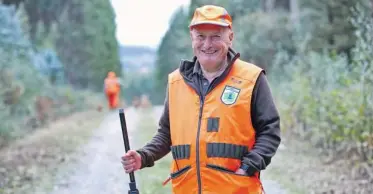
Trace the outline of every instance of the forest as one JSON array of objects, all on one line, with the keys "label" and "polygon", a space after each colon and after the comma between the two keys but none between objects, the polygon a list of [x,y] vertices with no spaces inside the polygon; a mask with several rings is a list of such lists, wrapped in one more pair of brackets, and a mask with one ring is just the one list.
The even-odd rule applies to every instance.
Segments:
[{"label": "forest", "polygon": [[120,75],[121,71],[119,52],[119,46],[115,36],[116,27],[115,22],[115,15],[110,1],[104,1],[96,0],[92,1],[66,0],[32,0],[28,1],[18,0],[2,0],[0,6],[0,84],[1,92],[0,97],[1,101],[0,126],[0,147],[13,139],[20,138],[37,128],[49,122],[75,112],[96,107],[102,96],[103,80],[106,76],[108,71],[113,71]]},{"label": "forest", "polygon": [[[103,81],[109,71],[113,71],[124,80],[122,98],[129,106],[134,98],[146,94],[154,105],[163,105],[168,74],[178,68],[181,59],[192,59],[193,55],[188,25],[195,9],[208,3],[225,7],[232,17],[234,34],[233,49],[239,53],[242,59],[265,69],[280,114],[282,137],[287,140],[296,140],[308,145],[319,152],[319,156],[324,163],[338,165],[338,161],[348,161],[348,178],[361,181],[355,185],[371,187],[373,178],[373,6],[373,0],[321,0],[317,1],[299,0],[191,0],[189,7],[180,7],[173,15],[167,31],[161,39],[161,43],[155,51],[145,48],[121,47],[116,38],[115,13],[110,1],[94,0],[87,1],[75,0],[0,0],[0,148],[4,147],[14,140],[22,138],[59,119],[80,111],[106,106],[103,91]],[[151,71],[137,76],[138,69],[148,67]],[[342,181],[336,176],[335,185]],[[121,61],[131,64],[126,67]]]}]

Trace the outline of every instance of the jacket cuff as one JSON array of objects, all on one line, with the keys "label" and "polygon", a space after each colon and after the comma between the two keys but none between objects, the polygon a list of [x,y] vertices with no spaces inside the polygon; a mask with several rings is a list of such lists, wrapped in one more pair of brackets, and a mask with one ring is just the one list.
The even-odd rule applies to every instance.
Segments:
[{"label": "jacket cuff", "polygon": [[[246,169],[247,170],[245,170],[248,176],[253,176],[255,173],[261,171],[259,170],[253,165],[249,162],[246,160],[248,159],[244,160],[241,162],[241,167],[243,164],[246,165]],[[245,169],[245,168],[241,168],[241,169]]]},{"label": "jacket cuff", "polygon": [[251,166],[250,165],[246,172],[248,176],[252,176],[257,172],[259,171],[255,168]]},{"label": "jacket cuff", "polygon": [[154,164],[154,162],[149,161],[149,158],[146,152],[147,151],[145,151],[141,149],[135,151],[140,154],[141,158],[141,164],[140,169],[142,169],[146,167],[152,167]]}]

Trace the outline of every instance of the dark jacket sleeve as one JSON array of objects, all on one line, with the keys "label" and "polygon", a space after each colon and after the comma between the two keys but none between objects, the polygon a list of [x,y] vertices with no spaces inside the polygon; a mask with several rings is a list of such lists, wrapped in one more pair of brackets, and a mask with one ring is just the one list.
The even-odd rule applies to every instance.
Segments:
[{"label": "dark jacket sleeve", "polygon": [[256,141],[254,145],[252,150],[250,150],[248,154],[243,157],[243,162],[249,166],[248,173],[251,177],[256,171],[264,170],[270,163],[272,158],[275,154],[279,146],[281,141],[280,132],[280,117],[277,109],[275,105],[266,75],[262,72],[259,77],[253,90],[252,102],[251,107],[251,114],[253,126],[256,132]]},{"label": "dark jacket sleeve", "polygon": [[164,104],[164,109],[159,121],[158,131],[155,136],[151,139],[151,141],[146,144],[143,148],[136,150],[141,156],[142,160],[142,163],[141,168],[149,167],[154,166],[154,162],[160,159],[166,155],[170,152],[171,141],[170,132],[169,112],[168,99],[168,87],[166,90],[166,96]]}]

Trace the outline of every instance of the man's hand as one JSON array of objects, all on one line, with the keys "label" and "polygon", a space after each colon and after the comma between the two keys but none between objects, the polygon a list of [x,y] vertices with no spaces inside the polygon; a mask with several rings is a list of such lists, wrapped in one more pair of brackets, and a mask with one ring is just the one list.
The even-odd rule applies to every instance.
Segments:
[{"label": "man's hand", "polygon": [[124,169],[126,173],[129,173],[137,170],[140,169],[141,165],[141,156],[140,154],[133,150],[129,150],[125,155],[121,157],[121,162]]},{"label": "man's hand", "polygon": [[244,175],[248,176],[246,172],[247,171],[242,170],[244,169],[238,168],[235,173],[236,174],[240,175]]}]

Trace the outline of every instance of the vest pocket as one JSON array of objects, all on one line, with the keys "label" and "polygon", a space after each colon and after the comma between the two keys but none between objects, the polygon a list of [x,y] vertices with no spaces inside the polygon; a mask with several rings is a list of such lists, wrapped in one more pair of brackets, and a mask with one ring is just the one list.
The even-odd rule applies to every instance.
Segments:
[{"label": "vest pocket", "polygon": [[206,153],[208,158],[216,157],[223,158],[241,159],[244,155],[248,153],[248,147],[243,145],[238,145],[226,143],[222,143],[212,142],[211,143],[207,143],[207,153]]},{"label": "vest pocket", "polygon": [[218,132],[219,128],[219,126],[220,118],[218,117],[211,117],[207,119],[207,132]]},{"label": "vest pocket", "polygon": [[171,146],[171,152],[174,160],[189,159],[190,155],[190,145],[186,144],[182,145],[175,145]]},{"label": "vest pocket", "polygon": [[171,173],[171,179],[174,179],[180,176],[185,173],[192,168],[191,167],[189,164],[188,166],[186,166],[175,172]]},{"label": "vest pocket", "polygon": [[[244,194],[263,194],[262,189],[261,182],[256,176],[252,176],[235,174],[235,171],[226,168],[222,166],[209,163],[211,164],[206,164],[202,170],[207,176],[202,176],[202,182],[206,185],[203,191],[207,193],[215,193]],[[223,187],[219,185],[225,185]]]},{"label": "vest pocket", "polygon": [[237,176],[248,177],[250,176],[237,174],[235,172],[229,169],[225,168],[224,167],[212,164],[206,164],[206,167],[211,169],[219,171],[230,174],[236,175]]}]

